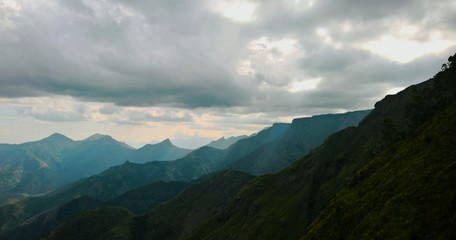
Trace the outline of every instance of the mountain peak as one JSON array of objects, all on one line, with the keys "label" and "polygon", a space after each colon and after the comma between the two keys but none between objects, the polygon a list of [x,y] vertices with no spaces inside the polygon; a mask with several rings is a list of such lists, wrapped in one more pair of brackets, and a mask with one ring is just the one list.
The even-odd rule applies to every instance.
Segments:
[{"label": "mountain peak", "polygon": [[171,142],[169,138],[167,138],[158,144],[163,145],[170,145],[174,146],[172,142]]},{"label": "mountain peak", "polygon": [[62,134],[58,133],[53,133],[53,134],[43,139],[43,140],[52,141],[68,141],[68,140],[72,141],[73,140],[69,138]]},{"label": "mountain peak", "polygon": [[86,140],[90,141],[99,140],[105,138],[111,138],[111,139],[113,138],[108,135],[105,135],[97,133],[95,134],[94,134],[85,139]]}]

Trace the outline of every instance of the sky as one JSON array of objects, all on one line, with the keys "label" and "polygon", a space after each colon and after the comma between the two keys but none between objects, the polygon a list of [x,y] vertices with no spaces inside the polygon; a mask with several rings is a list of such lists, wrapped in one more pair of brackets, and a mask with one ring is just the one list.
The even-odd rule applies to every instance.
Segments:
[{"label": "sky", "polygon": [[251,134],[277,122],[291,122],[292,118],[373,108],[375,102],[408,86],[428,79],[438,72],[448,57],[456,52],[456,0],[383,0],[257,0],[189,0],[185,1],[165,0],[0,0],[0,143],[18,143],[41,139],[57,131],[77,141],[96,133],[106,134],[136,147],[170,138],[178,147],[195,148],[217,138]]}]

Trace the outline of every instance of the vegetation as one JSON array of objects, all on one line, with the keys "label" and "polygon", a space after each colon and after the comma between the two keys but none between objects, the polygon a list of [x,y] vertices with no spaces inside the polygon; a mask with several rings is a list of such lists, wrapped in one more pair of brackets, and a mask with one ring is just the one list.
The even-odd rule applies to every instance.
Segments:
[{"label": "vegetation", "polygon": [[170,199],[175,196],[189,185],[183,182],[156,182],[130,191],[114,199],[103,201],[87,196],[80,197],[48,210],[42,210],[56,204],[60,200],[51,198],[36,198],[28,199],[17,204],[7,206],[0,209],[4,211],[1,215],[2,231],[0,235],[0,239],[11,240],[15,239],[19,240],[24,239],[39,239],[52,230],[67,218],[77,212],[86,209],[92,209],[104,206],[123,207],[136,214],[144,214],[156,206]]},{"label": "vegetation", "polygon": [[[236,171],[232,170],[226,170],[212,176],[203,182],[192,185],[177,196],[169,201],[157,207],[145,215],[136,217],[116,209],[104,208],[88,211],[84,211],[67,220],[45,239],[159,239],[163,240],[168,239],[179,239],[189,233],[200,223],[223,208],[239,191],[242,187],[254,178],[254,176]],[[75,234],[74,231],[82,226],[83,230]],[[117,219],[113,221],[109,219],[115,214]],[[71,238],[63,238],[69,234]],[[90,222],[90,226],[86,225]]]},{"label": "vegetation", "polygon": [[372,161],[359,171],[352,182],[335,196],[331,203],[310,226],[308,232],[303,239],[456,239],[456,233],[456,104],[448,109],[432,119],[415,131],[416,136],[407,138],[389,147],[375,157]]},{"label": "vegetation", "polygon": [[[373,196],[382,196],[382,192],[389,188],[396,207],[392,207],[388,213],[407,205],[408,198],[402,196],[408,192],[400,192],[409,188],[419,190],[424,186],[411,187],[414,183],[411,174],[418,174],[417,178],[426,180],[421,184],[429,184],[426,188],[428,192],[411,195],[417,197],[425,197],[434,204],[419,205],[424,201],[417,201],[415,210],[391,215],[391,219],[377,211],[378,217],[364,223],[365,232],[374,232],[382,230],[376,226],[390,221],[392,227],[396,222],[405,221],[404,216],[412,218],[405,213],[416,214],[414,224],[425,224],[433,219],[431,214],[447,214],[448,211],[453,212],[452,205],[439,205],[439,195],[434,196],[433,187],[438,185],[442,187],[435,190],[450,192],[446,195],[448,203],[454,202],[454,182],[449,182],[452,170],[431,182],[425,173],[413,172],[423,170],[437,172],[446,172],[454,166],[454,153],[449,151],[448,148],[454,149],[455,142],[440,134],[454,134],[453,130],[443,128],[434,135],[420,135],[419,127],[424,123],[410,125],[414,114],[423,114],[422,109],[410,110],[416,102],[417,94],[427,92],[422,89],[430,89],[433,94],[420,96],[425,99],[435,99],[432,111],[428,108],[426,125],[434,116],[450,106],[442,101],[434,87],[441,84],[451,93],[454,89],[452,84],[455,80],[453,69],[449,68],[432,79],[425,82],[408,88],[394,96],[388,96],[376,104],[374,110],[356,127],[351,127],[330,136],[324,144],[291,166],[277,174],[259,177],[246,186],[230,204],[203,224],[195,231],[187,239],[299,239],[306,234],[307,228],[347,183],[358,184],[370,179],[355,176],[365,176],[376,171],[375,161],[382,157],[385,151],[397,148],[399,153],[421,149],[430,155],[439,150],[439,156],[447,160],[441,164],[433,164],[424,156],[422,163],[415,163],[413,156],[404,160],[403,166],[397,167],[401,174],[407,174],[400,178],[398,184],[403,184],[402,188],[393,184],[383,185],[367,185]],[[415,145],[423,142],[407,142],[412,146],[402,146],[405,140],[396,139],[396,130],[408,129],[409,134],[401,136],[410,139],[417,135],[429,144],[434,138],[449,141],[441,147],[431,148],[426,145]],[[338,229],[349,231],[351,226],[356,227],[359,219],[355,219],[352,225],[340,224],[334,235],[325,235],[332,227],[328,223],[314,239],[339,239]],[[439,218],[445,223],[430,225],[425,230],[437,232],[433,236],[445,236],[446,232],[438,231],[451,229],[451,224],[454,220],[453,216]],[[334,209],[345,213],[363,204],[369,205],[368,199],[357,201],[351,198],[357,204],[351,204],[351,208],[340,210],[344,205]],[[429,211],[423,211],[424,215],[418,214],[420,207],[430,207]],[[411,172],[402,171],[405,166],[424,165],[410,168]],[[338,214],[331,222],[340,221],[343,214]],[[368,170],[355,174],[365,166],[371,166]],[[379,236],[394,236],[394,231],[388,234]],[[391,179],[378,177],[388,183]],[[391,158],[395,159],[394,153],[390,153]],[[450,126],[452,122],[444,122]],[[391,177],[385,173],[384,177]],[[387,232],[393,228],[386,228]],[[395,228],[397,232],[401,228]]]}]

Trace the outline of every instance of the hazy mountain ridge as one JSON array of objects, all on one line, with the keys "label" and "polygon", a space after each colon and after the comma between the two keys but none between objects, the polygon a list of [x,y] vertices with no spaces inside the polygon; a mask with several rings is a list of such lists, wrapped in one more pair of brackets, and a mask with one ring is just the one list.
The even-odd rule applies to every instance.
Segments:
[{"label": "hazy mountain ridge", "polygon": [[20,144],[0,144],[0,201],[2,200],[6,203],[12,200],[16,197],[20,197],[24,194],[30,195],[44,193],[64,184],[81,178],[96,174],[113,166],[121,164],[127,160],[142,162],[157,160],[173,160],[186,155],[190,150],[175,147],[169,140],[155,145],[147,145],[142,148],[137,150],[106,135],[96,134],[80,141],[74,141],[64,135],[55,133],[48,137],[38,141]]},{"label": "hazy mountain ridge", "polygon": [[369,114],[371,110],[365,110],[336,114],[332,114],[318,115],[306,118],[298,118],[293,120],[290,127],[276,140],[257,149],[253,152],[231,164],[230,167],[242,171],[257,175],[277,172],[288,166],[323,143],[328,136],[338,131],[350,126],[356,126],[365,116]]},{"label": "hazy mountain ridge", "polygon": [[193,150],[181,148],[174,146],[170,140],[168,139],[156,144],[147,144],[140,148],[136,150],[134,156],[129,160],[136,163],[145,163],[151,161],[168,161],[178,159],[183,157]]},{"label": "hazy mountain ridge", "polygon": [[[128,161],[121,165],[110,168],[99,174],[67,184],[44,196],[25,199],[17,203],[0,207],[0,227],[3,229],[12,229],[20,225],[24,221],[32,217],[72,200],[82,196],[87,196],[102,200],[107,200],[115,198],[133,189],[158,181],[190,181],[219,170],[226,166],[225,160],[230,150],[221,150],[209,147],[202,147],[191,152],[184,157],[174,161],[154,161],[143,164],[132,163]],[[287,128],[289,124],[276,124],[260,132],[256,135],[248,139],[244,139],[246,144],[237,146],[230,146],[235,152],[230,155],[242,156],[242,153],[253,151],[247,146],[260,146],[265,142],[270,142],[280,135]]]},{"label": "hazy mountain ridge", "polygon": [[249,137],[246,135],[243,135],[239,136],[233,136],[228,138],[222,137],[214,141],[213,141],[206,145],[206,146],[215,148],[220,149],[226,149],[232,145],[233,144],[240,140]]}]

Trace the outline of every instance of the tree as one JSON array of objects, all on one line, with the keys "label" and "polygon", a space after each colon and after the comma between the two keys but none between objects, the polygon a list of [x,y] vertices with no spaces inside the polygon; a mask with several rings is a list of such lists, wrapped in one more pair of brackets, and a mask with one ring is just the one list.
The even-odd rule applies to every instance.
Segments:
[{"label": "tree", "polygon": [[397,129],[396,125],[392,119],[388,118],[384,118],[382,121],[381,125],[382,127],[382,140],[388,145],[392,144],[399,140],[400,138],[400,134]]}]

